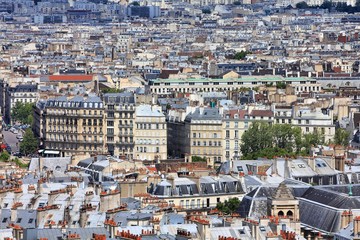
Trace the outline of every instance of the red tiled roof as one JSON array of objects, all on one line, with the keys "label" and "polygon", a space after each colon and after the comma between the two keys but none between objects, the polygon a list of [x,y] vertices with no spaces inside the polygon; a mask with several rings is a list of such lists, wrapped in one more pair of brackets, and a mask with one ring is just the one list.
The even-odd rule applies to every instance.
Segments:
[{"label": "red tiled roof", "polygon": [[254,110],[251,112],[251,116],[258,116],[267,117],[271,117],[273,116],[273,112],[270,110]]},{"label": "red tiled roof", "polygon": [[156,167],[148,166],[147,165],[147,169],[151,172],[156,172],[157,171]]},{"label": "red tiled roof", "polygon": [[230,115],[229,117],[230,119],[234,119],[234,115],[237,114],[238,114],[238,118],[240,119],[244,119],[246,114],[247,114],[247,110],[243,110],[233,109],[235,110],[230,110],[226,113]]},{"label": "red tiled roof", "polygon": [[51,75],[49,76],[48,77],[49,81],[66,81],[70,82],[74,81],[75,82],[79,82],[83,81],[85,82],[92,81],[93,79],[93,75]]}]

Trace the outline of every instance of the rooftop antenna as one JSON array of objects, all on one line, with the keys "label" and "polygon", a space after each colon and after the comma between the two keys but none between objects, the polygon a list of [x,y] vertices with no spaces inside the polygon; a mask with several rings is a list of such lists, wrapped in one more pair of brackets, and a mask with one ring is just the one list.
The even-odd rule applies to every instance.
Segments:
[{"label": "rooftop antenna", "polygon": [[349,187],[349,191],[348,195],[351,196],[353,195],[352,190],[352,183],[350,183]]}]

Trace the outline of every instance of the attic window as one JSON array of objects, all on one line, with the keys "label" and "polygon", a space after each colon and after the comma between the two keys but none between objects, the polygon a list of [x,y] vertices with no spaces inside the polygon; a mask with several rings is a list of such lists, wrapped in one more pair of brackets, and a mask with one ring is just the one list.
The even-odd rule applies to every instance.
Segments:
[{"label": "attic window", "polygon": [[22,218],[18,218],[16,222],[16,223],[20,223],[22,220]]},{"label": "attic window", "polygon": [[260,230],[263,231],[265,231],[265,227],[261,226],[260,225]]},{"label": "attic window", "polygon": [[238,114],[235,114],[234,117],[236,119],[238,119]]},{"label": "attic window", "polygon": [[7,219],[9,218],[5,218],[2,220],[2,224],[3,223],[7,222]]},{"label": "attic window", "polygon": [[237,168],[239,172],[243,172],[243,167],[241,166],[237,166]]},{"label": "attic window", "polygon": [[298,167],[301,168],[306,168],[304,164],[298,164]]},{"label": "attic window", "polygon": [[31,218],[30,218],[28,222],[29,224],[33,223],[33,220],[35,219]]}]

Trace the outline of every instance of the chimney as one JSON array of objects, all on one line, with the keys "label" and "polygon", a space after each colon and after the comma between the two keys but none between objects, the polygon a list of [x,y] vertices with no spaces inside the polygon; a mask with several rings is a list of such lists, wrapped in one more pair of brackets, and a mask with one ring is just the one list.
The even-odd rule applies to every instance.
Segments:
[{"label": "chimney", "polygon": [[351,217],[352,219],[352,215],[351,211],[343,211],[343,213],[341,215],[341,228],[346,228],[350,222],[349,219],[350,221],[350,214],[351,212]]},{"label": "chimney", "polygon": [[219,113],[222,117],[223,113],[223,109],[224,111],[223,107],[219,107]]},{"label": "chimney", "polygon": [[80,221],[79,219],[80,228],[85,228],[87,220],[87,211],[85,207],[84,207],[80,209]]},{"label": "chimney", "polygon": [[203,115],[204,111],[204,107],[202,105],[201,107],[200,105],[199,110],[200,115]]},{"label": "chimney", "polygon": [[315,171],[315,162],[316,162],[314,158],[315,157],[309,157],[308,160],[308,164],[310,168],[314,171]]},{"label": "chimney", "polygon": [[354,218],[353,226],[354,238],[352,239],[360,239],[360,216],[358,216]]}]

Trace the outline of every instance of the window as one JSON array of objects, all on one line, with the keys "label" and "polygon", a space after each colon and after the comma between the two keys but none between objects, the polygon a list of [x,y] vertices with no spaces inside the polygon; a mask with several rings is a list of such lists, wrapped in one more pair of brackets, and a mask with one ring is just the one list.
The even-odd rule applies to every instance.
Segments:
[{"label": "window", "polygon": [[230,138],[230,131],[228,130],[226,130],[226,138]]},{"label": "window", "polygon": [[33,223],[33,220],[35,219],[31,218],[30,218],[28,222],[29,224]]},{"label": "window", "polygon": [[236,130],[234,131],[235,137],[236,138],[240,137],[238,135],[238,130]]},{"label": "window", "polygon": [[8,218],[3,218],[2,223],[8,222],[7,221]]},{"label": "window", "polygon": [[203,146],[206,146],[207,145],[205,140],[204,142],[203,140]]},{"label": "window", "polygon": [[[107,126],[114,126],[114,121],[107,121]],[[95,121],[97,120],[94,120],[94,123],[96,126]]]},{"label": "window", "polygon": [[201,144],[199,140],[198,142],[198,146],[201,146]]},{"label": "window", "polygon": [[226,128],[229,128],[230,126],[230,122],[226,122]]},{"label": "window", "polygon": [[213,138],[217,138],[217,133],[213,133]]},{"label": "window", "polygon": [[196,138],[196,133],[193,133],[193,138]]},{"label": "window", "polygon": [[306,132],[309,132],[309,127],[306,127]]},{"label": "window", "polygon": [[107,134],[112,135],[114,134],[114,129],[112,128],[107,128]]},{"label": "window", "polygon": [[22,219],[23,218],[18,218],[16,222],[17,223],[21,223]]},{"label": "window", "polygon": [[237,121],[233,123],[235,124],[234,127],[237,128],[238,128],[238,122]]},{"label": "window", "polygon": [[228,140],[226,140],[226,149],[230,149],[230,141]]},{"label": "window", "polygon": [[196,141],[193,141],[193,146],[196,146]]},{"label": "window", "polygon": [[235,145],[234,149],[237,150],[239,149],[239,144],[238,140],[235,140]]}]

